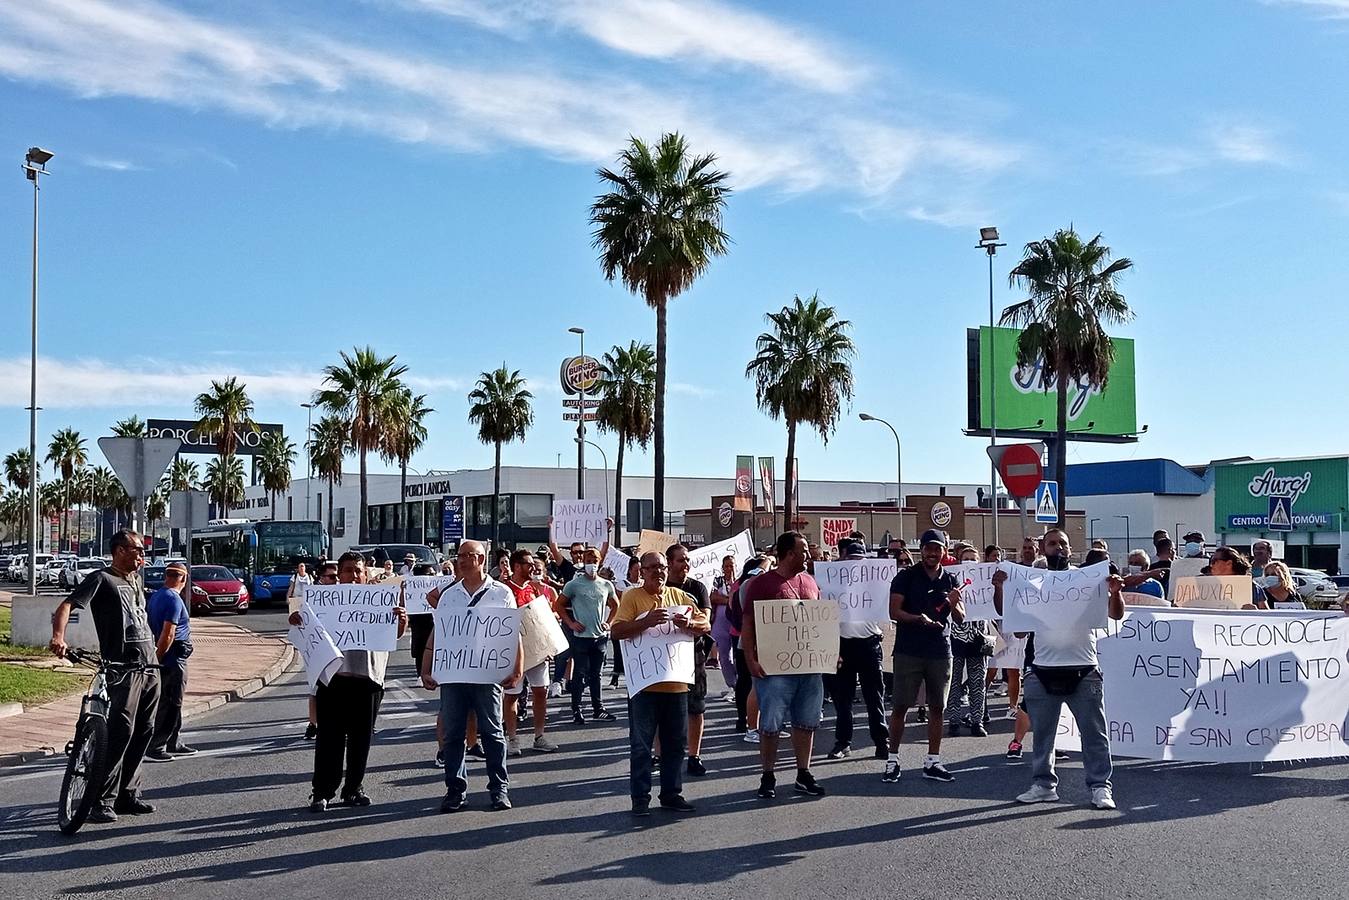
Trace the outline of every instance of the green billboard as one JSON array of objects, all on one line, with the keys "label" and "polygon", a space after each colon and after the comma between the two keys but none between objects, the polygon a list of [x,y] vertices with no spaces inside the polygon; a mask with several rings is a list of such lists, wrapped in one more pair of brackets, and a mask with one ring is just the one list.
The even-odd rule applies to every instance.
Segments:
[{"label": "green billboard", "polygon": [[[993,424],[994,397],[996,401],[996,429],[1009,433],[1052,434],[1057,429],[1057,383],[1045,381],[1040,363],[1020,368],[1016,360],[1017,329],[980,327],[968,331],[969,379],[969,431],[986,434]],[[1068,429],[1075,440],[1118,442],[1136,439],[1137,427],[1134,340],[1114,337],[1115,358],[1105,390],[1094,389],[1083,383],[1070,383],[1068,395]]]},{"label": "green billboard", "polygon": [[1290,530],[1296,532],[1339,531],[1349,500],[1349,457],[1273,460],[1217,465],[1215,471],[1215,530],[1220,533],[1243,532],[1261,532],[1273,534],[1269,521],[1272,497],[1287,497]]}]

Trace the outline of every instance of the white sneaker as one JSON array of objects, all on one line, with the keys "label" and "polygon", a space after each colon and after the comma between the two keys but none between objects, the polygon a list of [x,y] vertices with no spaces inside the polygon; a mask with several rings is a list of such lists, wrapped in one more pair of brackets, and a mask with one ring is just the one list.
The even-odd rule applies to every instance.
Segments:
[{"label": "white sneaker", "polygon": [[547,696],[550,698],[560,698],[562,693],[562,688],[560,683],[556,682],[551,682],[547,691]]},{"label": "white sneaker", "polygon": [[519,742],[518,735],[510,735],[508,738],[508,755],[512,757],[517,757],[522,755],[522,751]]},{"label": "white sneaker", "polygon": [[731,704],[735,704],[735,694],[733,690],[727,690],[722,696],[723,701]]},{"label": "white sneaker", "polygon": [[1099,810],[1113,810],[1117,809],[1113,796],[1111,788],[1102,786],[1092,789],[1092,806]]},{"label": "white sneaker", "polygon": [[1017,802],[1025,804],[1031,804],[1043,802],[1053,802],[1059,799],[1056,789],[1043,786],[1039,784],[1033,784],[1030,789],[1016,797]]},{"label": "white sneaker", "polygon": [[560,748],[544,735],[539,735],[534,738],[532,749],[537,752],[546,753],[554,752]]},{"label": "white sneaker", "polygon": [[1004,718],[1009,721],[1015,721],[1018,717],[1018,707],[1010,707]]},{"label": "white sneaker", "polygon": [[744,737],[744,742],[751,744],[760,744],[760,736],[757,731],[747,731]]}]

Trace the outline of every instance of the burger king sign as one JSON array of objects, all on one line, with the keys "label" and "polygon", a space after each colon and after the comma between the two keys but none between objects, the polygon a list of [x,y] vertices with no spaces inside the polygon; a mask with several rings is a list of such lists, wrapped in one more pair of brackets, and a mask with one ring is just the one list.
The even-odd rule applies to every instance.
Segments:
[{"label": "burger king sign", "polygon": [[565,358],[562,362],[560,372],[560,380],[563,391],[566,395],[594,393],[599,383],[601,370],[598,360],[589,356],[574,356]]}]

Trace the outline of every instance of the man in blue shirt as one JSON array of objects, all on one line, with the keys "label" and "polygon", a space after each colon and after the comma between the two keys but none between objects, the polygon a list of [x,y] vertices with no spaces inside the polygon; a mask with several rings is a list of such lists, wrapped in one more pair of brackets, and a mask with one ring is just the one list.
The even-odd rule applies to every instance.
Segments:
[{"label": "man in blue shirt", "polygon": [[162,667],[162,688],[153,737],[146,755],[149,760],[170,761],[176,756],[196,754],[194,749],[181,743],[182,707],[185,692],[187,659],[192,651],[189,612],[182,595],[187,579],[186,566],[175,563],[166,567],[164,587],[154,593],[148,603],[148,617],[152,633],[156,639],[156,655]]}]

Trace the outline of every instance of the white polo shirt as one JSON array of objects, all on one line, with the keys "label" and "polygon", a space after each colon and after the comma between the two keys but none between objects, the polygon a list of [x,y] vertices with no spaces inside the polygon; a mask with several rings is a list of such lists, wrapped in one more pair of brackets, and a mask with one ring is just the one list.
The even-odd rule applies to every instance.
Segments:
[{"label": "white polo shirt", "polygon": [[507,585],[487,575],[477,590],[471,593],[467,589],[462,579],[442,593],[439,604],[457,608],[464,608],[471,605],[487,607],[516,608],[516,604],[514,594]]}]

